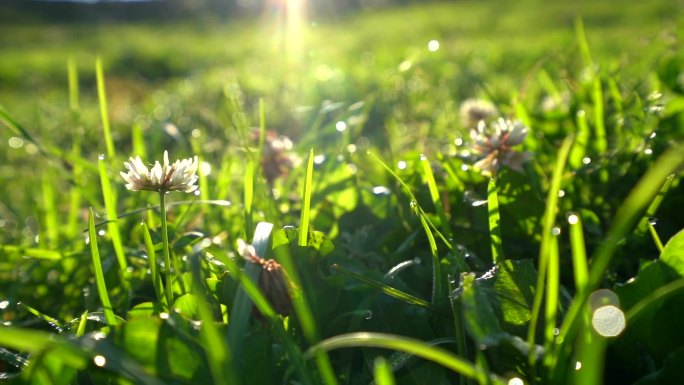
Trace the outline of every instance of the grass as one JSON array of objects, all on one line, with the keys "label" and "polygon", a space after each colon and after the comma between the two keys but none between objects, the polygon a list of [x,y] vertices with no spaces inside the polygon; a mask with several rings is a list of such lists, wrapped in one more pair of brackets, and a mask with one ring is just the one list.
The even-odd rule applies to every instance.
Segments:
[{"label": "grass", "polygon": [[[58,384],[123,383],[206,383],[399,384],[432,383],[486,384],[676,383],[684,334],[679,325],[684,307],[682,241],[684,104],[681,5],[666,1],[581,3],[494,0],[429,3],[312,18],[294,40],[276,18],[199,23],[21,24],[0,26],[0,135],[0,177],[5,183],[0,195],[0,377],[12,383]],[[493,102],[500,116],[523,122],[530,131],[519,146],[499,147],[498,171],[485,176],[469,126],[461,120],[460,104],[470,97]],[[199,157],[199,193],[153,194],[126,190],[119,175],[131,155],[153,164],[167,149],[172,160]],[[257,260],[238,256],[238,239],[251,240]],[[510,151],[525,151],[528,159],[517,166]],[[610,336],[604,326],[617,327],[621,316],[627,327]],[[600,318],[607,305],[620,309],[613,318]],[[440,49],[428,50],[429,41],[438,40]]]}]

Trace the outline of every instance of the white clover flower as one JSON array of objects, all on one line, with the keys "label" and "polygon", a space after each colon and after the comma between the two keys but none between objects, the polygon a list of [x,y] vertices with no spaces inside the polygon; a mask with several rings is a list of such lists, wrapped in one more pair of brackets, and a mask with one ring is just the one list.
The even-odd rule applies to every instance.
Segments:
[{"label": "white clover flower", "polygon": [[482,121],[487,121],[496,116],[498,112],[495,106],[489,101],[481,99],[466,99],[461,105],[459,110],[461,122],[464,127],[470,128],[475,127]]},{"label": "white clover flower", "polygon": [[120,173],[126,184],[126,188],[133,191],[139,191],[143,190],[164,192],[175,191],[180,191],[190,193],[194,191],[199,187],[195,184],[199,178],[196,174],[199,165],[197,156],[190,158],[181,160],[177,160],[172,164],[170,164],[167,151],[164,151],[164,159],[161,165],[158,160],[150,170],[139,157],[131,157],[128,162],[124,162],[124,165],[128,171]]},{"label": "white clover flower", "polygon": [[484,121],[480,121],[475,129],[471,130],[470,135],[473,142],[470,152],[473,158],[477,160],[473,166],[486,175],[495,175],[501,165],[507,166],[517,171],[522,172],[522,163],[529,158],[529,154],[525,152],[514,151],[511,147],[521,144],[524,140],[529,130],[520,122],[500,118],[488,126]]}]

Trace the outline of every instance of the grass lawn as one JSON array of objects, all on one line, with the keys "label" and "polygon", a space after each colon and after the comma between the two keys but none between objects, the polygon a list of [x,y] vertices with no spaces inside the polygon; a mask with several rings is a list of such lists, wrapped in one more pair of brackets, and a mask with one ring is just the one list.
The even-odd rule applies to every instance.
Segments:
[{"label": "grass lawn", "polygon": [[16,21],[0,25],[0,314],[0,382],[42,384],[267,384],[276,383],[323,384],[517,384],[681,383],[684,339],[680,321],[684,315],[684,192],[681,181],[684,158],[684,73],[682,1],[565,2],[465,0],[368,9],[326,16],[288,13],[274,5],[256,18],[59,24]]}]

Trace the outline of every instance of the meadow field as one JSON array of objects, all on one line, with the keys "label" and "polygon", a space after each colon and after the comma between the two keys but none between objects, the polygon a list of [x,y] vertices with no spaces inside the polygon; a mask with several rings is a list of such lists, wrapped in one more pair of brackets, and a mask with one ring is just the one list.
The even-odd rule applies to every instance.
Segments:
[{"label": "meadow field", "polygon": [[684,384],[684,231],[684,4],[681,0],[564,2],[531,0],[445,1],[321,13],[306,12],[304,0],[273,1],[255,16],[227,19],[212,14],[166,20],[39,21],[28,16],[0,24],[0,383],[35,384],[633,384]]}]

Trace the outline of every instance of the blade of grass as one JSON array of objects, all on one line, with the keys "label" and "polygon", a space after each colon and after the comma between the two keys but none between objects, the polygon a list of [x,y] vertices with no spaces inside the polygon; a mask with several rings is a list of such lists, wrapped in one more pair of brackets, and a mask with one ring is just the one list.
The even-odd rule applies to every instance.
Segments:
[{"label": "blade of grass", "polygon": [[120,268],[122,284],[127,285],[127,270],[128,264],[123,249],[123,245],[118,224],[118,218],[116,210],[116,199],[111,184],[104,156],[98,157],[98,168],[101,184],[102,191],[108,222],[107,224],[109,233]]},{"label": "blade of grass", "polygon": [[70,57],[67,62],[68,83],[69,97],[69,107],[72,112],[76,113],[80,110],[79,103],[79,89],[78,72],[76,60],[72,57]]},{"label": "blade of grass", "polygon": [[586,114],[584,110],[579,110],[576,114],[576,139],[573,145],[569,158],[569,164],[574,169],[580,169],[583,165],[583,160],[585,156],[590,134],[589,128],[586,119]]},{"label": "blade of grass", "polygon": [[650,233],[659,252],[662,252],[664,247],[662,242],[655,228],[655,221],[649,220],[648,221],[648,228]]},{"label": "blade of grass", "polygon": [[209,366],[213,379],[213,383],[219,385],[231,385],[236,383],[235,374],[232,363],[232,356],[229,346],[221,336],[217,326],[211,309],[208,304],[210,303],[208,299],[201,275],[200,258],[191,258],[191,266],[193,281],[193,289],[194,293],[200,300],[197,301],[197,308],[202,327],[200,333],[205,346],[205,350]]},{"label": "blade of grass", "polygon": [[117,325],[117,321],[109,298],[101,262],[97,241],[97,234],[94,222],[94,213],[91,206],[89,214],[89,237],[93,266],[95,274],[97,290],[103,307],[103,311],[107,322],[111,327]]},{"label": "blade of grass", "polygon": [[248,240],[254,236],[252,228],[254,230],[253,217],[253,208],[254,188],[255,164],[251,161],[247,161],[244,179],[244,204],[245,226],[245,233]]},{"label": "blade of grass", "polygon": [[435,304],[442,302],[442,281],[441,266],[437,252],[437,248],[435,239],[430,228],[432,227],[446,245],[452,250],[452,245],[444,237],[432,224],[409,187],[391,168],[376,155],[371,152],[367,153],[376,161],[400,183],[411,200],[413,207],[416,211],[429,243],[430,247],[433,265],[432,296],[432,303]]},{"label": "blade of grass", "polygon": [[374,361],[374,377],[375,385],[394,385],[395,381],[391,366],[390,366],[385,358],[381,357],[377,357]]},{"label": "blade of grass", "polygon": [[573,267],[576,291],[585,286],[588,280],[588,267],[584,237],[581,219],[579,215],[571,212],[568,216],[568,221],[570,226],[569,230],[569,234],[572,253]]},{"label": "blade of grass", "polygon": [[41,243],[45,242],[46,248],[54,249],[59,242],[59,230],[60,228],[58,219],[59,215],[55,202],[54,186],[52,177],[52,173],[47,173],[43,174],[42,183],[42,188],[43,214],[45,229],[45,234],[48,238],[44,240],[41,239]]},{"label": "blade of grass", "polygon": [[78,369],[85,367],[86,363],[86,359],[81,351],[70,344],[53,333],[32,329],[28,329],[16,327],[2,327],[0,330],[0,345],[12,349],[37,355],[50,348],[52,354],[58,355],[65,364]]},{"label": "blade of grass", "polygon": [[131,128],[131,137],[133,153],[138,156],[142,159],[149,159],[147,152],[147,148],[145,144],[145,140],[143,131],[141,125],[138,123],[134,123]]},{"label": "blade of grass", "polygon": [[[253,263],[246,263],[244,273],[238,273],[239,269],[233,260],[223,262],[229,265],[229,272],[234,272],[241,283],[237,291],[234,303],[231,312],[231,317],[226,336],[231,350],[238,352],[241,351],[245,334],[248,330],[254,298],[258,298],[260,302],[264,301],[257,306],[264,316],[268,318],[275,317],[276,314],[265,298],[258,290],[255,292],[255,284],[258,280],[260,266]],[[269,245],[273,224],[265,222],[261,222],[257,224],[252,244],[258,256],[265,256],[269,249]]]},{"label": "blade of grass", "polygon": [[77,326],[76,334],[75,332],[76,337],[81,337],[85,335],[86,328],[88,319],[88,315],[89,313],[87,310],[82,313]]},{"label": "blade of grass", "polygon": [[37,248],[28,248],[20,246],[8,245],[0,245],[0,251],[7,254],[14,253],[20,254],[26,258],[33,258],[49,260],[59,260],[64,256],[59,251]]},{"label": "blade of grass", "polygon": [[[659,158],[649,169],[630,193],[619,209],[606,236],[605,241],[600,244],[592,259],[589,271],[589,276],[586,286],[580,289],[573,299],[556,339],[557,343],[556,354],[570,354],[569,344],[573,342],[582,311],[592,291],[598,287],[616,249],[625,236],[627,236],[642,213],[656,197],[662,186],[670,175],[676,172],[684,163],[684,153],[680,145],[674,145]],[[557,362],[562,362],[566,357],[558,357]]]},{"label": "blade of grass", "polygon": [[451,230],[447,216],[447,213],[441,199],[440,194],[432,169],[430,162],[425,156],[421,156],[421,163],[423,167],[423,176],[427,183],[431,198],[441,222],[441,230],[448,238],[452,238],[453,234]]},{"label": "blade of grass", "polygon": [[643,312],[650,307],[658,305],[660,301],[677,292],[680,290],[684,289],[684,278],[680,278],[656,289],[643,298],[628,310],[625,315],[626,321],[628,325],[638,319]]},{"label": "blade of grass", "polygon": [[113,159],[116,154],[113,139],[111,133],[107,102],[103,66],[102,59],[98,56],[95,64],[98,96],[100,108],[100,112],[107,154],[108,158]]},{"label": "blade of grass", "polygon": [[335,263],[331,268],[349,277],[364,283],[379,290],[388,295],[409,304],[418,306],[432,311],[450,318],[450,315],[446,313],[439,308],[430,303],[430,302],[412,295],[405,292],[352,271]]},{"label": "blade of grass", "polygon": [[[155,313],[159,313],[164,308],[163,304],[165,299],[163,286],[160,273],[153,242],[151,236],[149,229],[145,222],[141,223],[144,241],[148,258],[152,282],[156,297],[155,305]],[[167,304],[166,308],[169,309],[171,305]]]},{"label": "blade of grass", "polygon": [[303,190],[302,207],[298,245],[304,247],[308,246],[308,238],[310,219],[310,208],[313,180],[314,152],[312,148],[309,154]]},{"label": "blade of grass", "polygon": [[498,264],[504,257],[502,244],[502,240],[500,224],[500,217],[498,197],[496,182],[494,178],[491,178],[488,184],[488,212],[490,236],[491,241],[492,261],[494,265]]},{"label": "blade of grass", "polygon": [[[567,137],[560,147],[554,168],[550,187],[548,192],[545,211],[542,226],[542,238],[540,247],[539,262],[539,269],[527,339],[530,349],[528,360],[531,366],[535,364],[535,335],[543,298],[545,291],[556,292],[559,287],[551,287],[550,282],[549,285],[545,285],[549,269],[557,269],[558,259],[551,260],[552,246],[553,228],[556,217],[558,201],[558,195],[561,185],[562,177],[570,150],[573,142],[572,137]],[[552,337],[554,325],[546,324],[544,336],[548,336],[548,330],[551,329]],[[552,264],[556,264],[556,266],[549,266]],[[557,306],[557,302],[553,303]]]},{"label": "blade of grass", "polygon": [[[432,361],[466,377],[479,381],[487,381],[487,373],[483,371],[475,365],[441,348],[430,345],[422,341],[406,337],[381,333],[361,332],[340,335],[327,339],[312,347],[306,352],[306,356],[310,358],[319,352],[323,352],[343,348],[349,348],[366,347],[381,348],[399,351],[411,354]],[[490,378],[493,384],[502,385],[506,383],[497,378]]]},{"label": "blade of grass", "polygon": [[[545,311],[544,344],[545,351],[551,351],[552,346],[556,332],[556,322],[558,310],[560,285],[560,264],[558,246],[558,236],[561,232],[557,232],[550,240],[550,245],[548,255],[548,268],[546,276]],[[554,355],[548,354],[544,356],[544,364],[547,368],[553,366],[555,357]]]},{"label": "blade of grass", "polygon": [[593,61],[586,36],[584,28],[583,21],[581,18],[577,18],[575,22],[575,29],[576,37],[580,53],[583,63],[585,67],[589,67],[593,66]]}]

